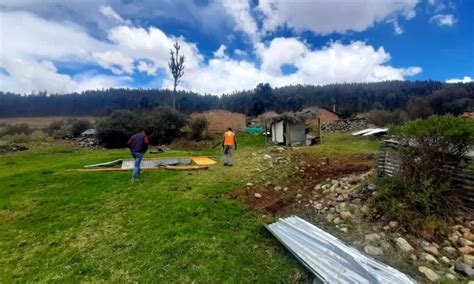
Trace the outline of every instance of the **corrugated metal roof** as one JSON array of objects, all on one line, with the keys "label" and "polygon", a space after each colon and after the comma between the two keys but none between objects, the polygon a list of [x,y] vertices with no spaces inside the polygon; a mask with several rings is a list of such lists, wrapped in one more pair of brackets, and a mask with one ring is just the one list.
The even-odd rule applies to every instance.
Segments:
[{"label": "corrugated metal roof", "polygon": [[266,226],[269,231],[316,277],[324,283],[417,283],[415,280],[393,268],[366,255],[354,248],[346,245],[341,241],[335,237],[313,225],[298,217],[292,216],[278,221],[270,225]]},{"label": "corrugated metal roof", "polygon": [[[161,166],[182,165],[190,165],[192,162],[191,158],[170,158],[165,158],[150,160],[142,160],[141,164],[141,168],[145,169],[148,168],[155,168]],[[134,167],[134,160],[123,160],[121,168],[124,169],[133,169]]]}]

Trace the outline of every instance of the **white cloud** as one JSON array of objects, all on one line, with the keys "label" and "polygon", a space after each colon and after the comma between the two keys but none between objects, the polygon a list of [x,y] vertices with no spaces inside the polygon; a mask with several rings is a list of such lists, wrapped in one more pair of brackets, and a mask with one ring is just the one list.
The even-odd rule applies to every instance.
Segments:
[{"label": "white cloud", "polygon": [[136,67],[140,72],[144,72],[151,76],[151,75],[155,75],[157,71],[157,66],[151,63],[148,63],[144,61],[139,61]]},{"label": "white cloud", "polygon": [[404,32],[403,28],[399,25],[398,21],[394,21],[393,23],[394,27],[394,31],[396,35],[400,35],[404,33]]},{"label": "white cloud", "polygon": [[[165,34],[162,30],[152,26],[146,28],[138,26],[119,25],[107,30],[107,41],[96,40],[81,28],[71,23],[48,21],[28,13],[7,12],[2,14],[2,23],[0,65],[7,71],[8,75],[0,75],[1,89],[6,91],[25,92],[48,90],[48,92],[61,93],[83,90],[90,88],[104,88],[134,85],[132,79],[124,74],[132,75],[136,72],[143,72],[153,76],[160,69],[166,71],[163,87],[171,86],[170,76],[168,70],[169,51],[176,40],[182,45],[181,52],[186,58],[182,88],[204,93],[219,94],[245,89],[251,89],[261,82],[268,82],[274,86],[282,86],[290,84],[324,84],[340,82],[372,82],[386,80],[402,80],[407,76],[412,76],[422,71],[420,67],[396,68],[389,65],[390,55],[381,47],[376,49],[364,42],[354,42],[347,44],[332,42],[319,49],[315,49],[300,39],[296,38],[276,38],[266,43],[256,42],[254,46],[255,61],[251,61],[232,58],[226,53],[226,46],[222,45],[214,52],[214,56],[207,63],[195,43],[190,43],[183,38]],[[62,74],[56,67],[64,64],[81,67],[85,64],[99,66],[111,70],[116,76],[88,72],[75,75]],[[283,65],[295,66],[296,71],[291,74],[284,74],[281,69]],[[242,50],[234,50],[234,55],[247,55]]]},{"label": "white cloud", "polygon": [[[261,82],[268,82],[273,86],[283,86],[293,84],[324,84],[346,82],[372,82],[388,80],[402,80],[407,76],[414,76],[422,71],[420,67],[397,68],[387,65],[391,57],[382,47],[375,49],[363,42],[355,42],[345,45],[336,41],[321,49],[312,49],[305,43],[295,38],[276,38],[267,45],[259,44],[255,52],[261,62],[260,66],[245,60],[217,57],[212,58],[207,65],[187,73],[183,78],[182,88],[202,93],[209,93],[214,94],[231,93],[238,90],[251,89]],[[292,65],[298,70],[291,74],[282,74],[281,67],[286,64]],[[171,81],[167,80],[163,86],[171,87]]]},{"label": "white cloud", "polygon": [[248,53],[240,49],[235,49],[234,52],[235,55],[240,56],[247,56],[248,54]]},{"label": "white cloud", "polygon": [[99,9],[100,13],[107,17],[120,23],[124,22],[123,18],[115,12],[111,6],[100,6]]},{"label": "white cloud", "polygon": [[464,76],[463,79],[453,78],[455,79],[450,79],[445,82],[449,83],[469,83],[474,82],[474,79],[468,76]]},{"label": "white cloud", "polygon": [[252,41],[253,42],[257,42],[260,36],[258,30],[257,24],[255,20],[252,16],[250,12],[250,5],[249,0],[223,0],[222,4],[227,12],[232,16],[236,23],[235,28],[236,30],[241,31],[247,34]]},{"label": "white cloud", "polygon": [[430,22],[434,23],[440,26],[445,26],[449,27],[453,26],[456,21],[456,20],[452,14],[439,14],[430,18]]},{"label": "white cloud", "polygon": [[94,55],[97,59],[98,63],[104,68],[109,69],[115,74],[120,75],[125,74],[132,74],[134,70],[133,62],[134,62],[133,58],[128,57],[123,55],[120,51],[106,51],[101,53],[94,53]]},{"label": "white cloud", "polygon": [[260,0],[258,8],[264,16],[263,25],[264,29],[270,32],[286,25],[291,28],[297,31],[303,31],[308,30],[318,34],[345,33],[349,31],[354,31],[358,32],[363,31],[371,27],[376,23],[385,21],[391,18],[403,17],[408,20],[412,18],[416,15],[415,8],[420,0],[373,0],[333,1],[324,0],[304,1],[270,0]]},{"label": "white cloud", "polygon": [[225,50],[228,48],[224,45],[220,45],[220,46],[214,53],[213,51],[214,57],[219,58],[224,58],[228,56],[225,54]]}]

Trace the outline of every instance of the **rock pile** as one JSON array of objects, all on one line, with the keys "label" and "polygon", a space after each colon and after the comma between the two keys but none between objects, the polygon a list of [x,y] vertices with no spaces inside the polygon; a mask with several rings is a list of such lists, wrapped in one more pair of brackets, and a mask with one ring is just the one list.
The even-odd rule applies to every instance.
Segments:
[{"label": "rock pile", "polygon": [[346,120],[342,120],[331,122],[323,123],[321,126],[321,130],[325,132],[350,132],[364,129],[369,128],[374,126],[370,124],[364,119],[348,119]]},{"label": "rock pile", "polygon": [[0,146],[0,154],[4,154],[6,153],[20,151],[25,151],[30,149],[24,145],[20,144],[9,144],[11,145],[6,145]]},{"label": "rock pile", "polygon": [[90,148],[97,149],[99,146],[98,141],[96,138],[80,137],[81,138],[77,138],[76,140],[79,146],[85,148]]}]

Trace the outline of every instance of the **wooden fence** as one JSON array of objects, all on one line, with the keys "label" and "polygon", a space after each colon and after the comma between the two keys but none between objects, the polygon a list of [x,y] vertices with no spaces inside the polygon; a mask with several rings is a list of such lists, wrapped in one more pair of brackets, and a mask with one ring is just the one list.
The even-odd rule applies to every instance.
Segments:
[{"label": "wooden fence", "polygon": [[[452,184],[462,198],[466,206],[474,210],[474,171],[472,167],[474,160],[473,158],[468,158],[464,160],[468,166],[461,171],[453,175]],[[400,171],[401,165],[398,155],[398,145],[393,143],[387,143],[379,148],[378,169],[378,173],[379,177],[392,177]],[[447,165],[444,169],[446,171],[452,171],[454,167],[451,165]]]}]

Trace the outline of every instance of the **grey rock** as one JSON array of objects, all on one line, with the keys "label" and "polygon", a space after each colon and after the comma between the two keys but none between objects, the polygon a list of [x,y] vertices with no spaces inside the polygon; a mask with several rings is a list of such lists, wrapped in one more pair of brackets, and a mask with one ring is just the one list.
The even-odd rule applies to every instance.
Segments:
[{"label": "grey rock", "polygon": [[437,263],[439,263],[437,259],[432,255],[427,253],[421,253],[420,256],[423,260],[430,262]]},{"label": "grey rock", "polygon": [[261,198],[262,196],[262,195],[258,193],[254,193],[254,197],[257,198]]},{"label": "grey rock", "polygon": [[364,250],[367,254],[372,255],[382,255],[383,253],[383,252],[380,248],[370,245],[366,245],[364,248]]},{"label": "grey rock", "polygon": [[432,282],[434,282],[438,280],[439,279],[439,275],[435,272],[429,268],[424,266],[419,266],[418,268],[419,272],[423,273],[426,277],[426,278]]},{"label": "grey rock", "polygon": [[396,244],[400,249],[401,250],[405,252],[409,252],[414,250],[414,249],[404,238],[400,237],[399,237],[395,239],[395,242]]},{"label": "grey rock", "polygon": [[381,240],[381,236],[379,234],[375,233],[373,233],[365,235],[365,241],[369,242],[373,243],[371,242],[376,242],[380,240]]}]

